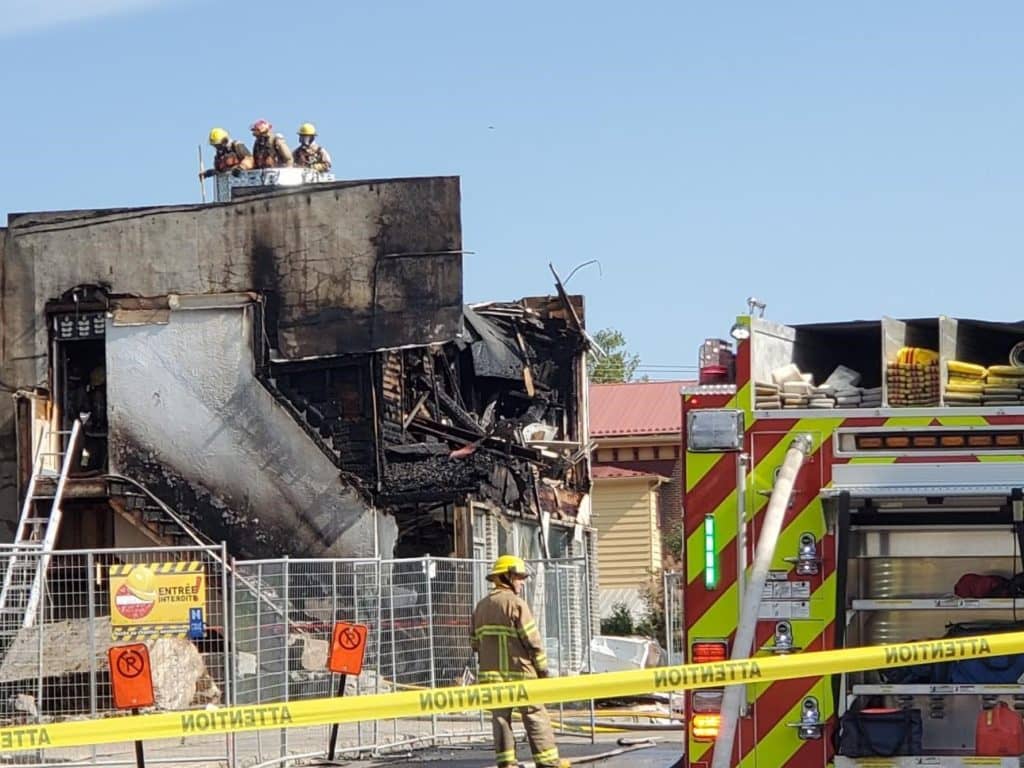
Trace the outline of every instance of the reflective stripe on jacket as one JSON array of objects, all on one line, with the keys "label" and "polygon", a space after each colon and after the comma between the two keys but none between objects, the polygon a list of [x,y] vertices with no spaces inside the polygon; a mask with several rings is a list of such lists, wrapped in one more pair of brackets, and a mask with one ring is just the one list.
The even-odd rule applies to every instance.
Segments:
[{"label": "reflective stripe on jacket", "polygon": [[480,682],[485,683],[534,678],[547,671],[548,662],[543,643],[532,613],[527,603],[506,586],[500,584],[477,604],[473,613],[470,630],[472,648],[479,653]]}]

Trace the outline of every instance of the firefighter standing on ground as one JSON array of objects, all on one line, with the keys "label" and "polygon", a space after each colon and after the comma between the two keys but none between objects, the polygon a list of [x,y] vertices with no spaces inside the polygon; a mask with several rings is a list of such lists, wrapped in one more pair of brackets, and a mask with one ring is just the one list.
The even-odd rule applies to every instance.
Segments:
[{"label": "firefighter standing on ground", "polygon": [[326,172],[330,170],[332,162],[329,154],[323,147],[316,143],[317,132],[313,123],[302,123],[298,130],[299,144],[293,152],[294,163],[298,167],[306,168],[320,172]]},{"label": "firefighter standing on ground", "polygon": [[253,148],[252,152],[256,168],[261,169],[290,167],[294,164],[291,152],[283,136],[272,132],[272,125],[263,118],[253,123],[250,129],[254,138]]},{"label": "firefighter standing on ground", "polygon": [[227,131],[221,128],[213,128],[209,135],[209,144],[215,148],[214,167],[199,174],[200,178],[208,178],[217,174],[239,170],[246,170],[254,168],[254,160],[244,142],[232,140]]},{"label": "firefighter standing on ground", "polygon": [[[548,663],[542,639],[529,606],[520,595],[527,575],[526,565],[521,558],[504,554],[497,559],[487,577],[494,585],[493,590],[477,604],[473,612],[470,631],[472,648],[479,654],[480,683],[494,683],[548,677]],[[518,707],[537,768],[564,768],[569,762],[560,758],[547,711],[543,704]],[[498,768],[518,765],[512,726],[512,708],[492,710],[493,730]]]}]

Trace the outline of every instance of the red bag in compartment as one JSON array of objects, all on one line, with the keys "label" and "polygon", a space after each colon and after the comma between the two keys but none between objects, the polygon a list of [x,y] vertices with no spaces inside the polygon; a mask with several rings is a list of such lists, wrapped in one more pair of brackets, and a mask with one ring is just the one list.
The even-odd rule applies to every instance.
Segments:
[{"label": "red bag in compartment", "polygon": [[954,588],[955,595],[964,598],[975,598],[1006,597],[1010,595],[1009,580],[1001,576],[995,575],[985,575],[973,573],[968,573],[960,577]]},{"label": "red bag in compartment", "polygon": [[981,756],[1013,756],[1024,755],[1024,722],[1019,714],[1013,710],[1004,702],[998,702],[994,708],[979,712],[976,725],[976,741],[975,754]]}]

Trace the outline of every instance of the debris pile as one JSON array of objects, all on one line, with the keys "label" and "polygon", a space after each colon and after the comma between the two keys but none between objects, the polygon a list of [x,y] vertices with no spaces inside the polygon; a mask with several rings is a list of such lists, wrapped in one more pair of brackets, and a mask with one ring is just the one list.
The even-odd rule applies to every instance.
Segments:
[{"label": "debris pile", "polygon": [[459,503],[469,499],[489,501],[504,509],[535,516],[546,510],[556,519],[574,519],[577,506],[587,490],[586,448],[581,445],[583,354],[587,343],[581,320],[582,300],[562,294],[558,297],[531,298],[516,302],[493,302],[464,307],[461,336],[446,343],[300,362],[270,363],[264,379],[348,479],[379,507],[393,512],[400,521],[420,515],[401,515],[402,510]]}]

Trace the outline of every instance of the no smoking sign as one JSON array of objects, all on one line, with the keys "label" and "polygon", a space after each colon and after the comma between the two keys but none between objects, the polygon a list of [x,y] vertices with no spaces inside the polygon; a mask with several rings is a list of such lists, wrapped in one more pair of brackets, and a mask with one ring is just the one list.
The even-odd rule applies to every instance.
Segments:
[{"label": "no smoking sign", "polygon": [[334,625],[328,662],[328,669],[334,673],[359,675],[361,671],[364,659],[368,629],[365,625],[338,622]]}]

